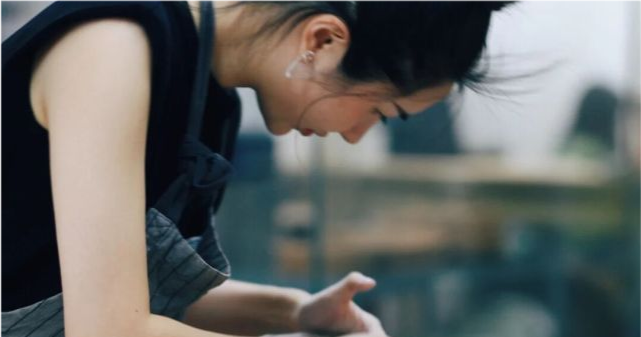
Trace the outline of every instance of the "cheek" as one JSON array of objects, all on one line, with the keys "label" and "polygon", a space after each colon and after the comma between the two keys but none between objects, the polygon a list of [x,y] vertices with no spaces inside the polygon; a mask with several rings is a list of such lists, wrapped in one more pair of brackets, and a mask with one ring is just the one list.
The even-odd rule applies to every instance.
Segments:
[{"label": "cheek", "polygon": [[314,127],[321,128],[325,131],[344,131],[350,129],[359,123],[367,115],[370,108],[368,104],[363,104],[363,102],[354,100],[348,100],[344,99],[328,99],[320,101],[311,108],[304,119],[304,123]]},{"label": "cheek", "polygon": [[258,102],[261,113],[267,123],[279,122],[290,118],[299,108],[298,100],[292,95],[283,94],[282,91],[276,90],[264,90],[257,93]]}]

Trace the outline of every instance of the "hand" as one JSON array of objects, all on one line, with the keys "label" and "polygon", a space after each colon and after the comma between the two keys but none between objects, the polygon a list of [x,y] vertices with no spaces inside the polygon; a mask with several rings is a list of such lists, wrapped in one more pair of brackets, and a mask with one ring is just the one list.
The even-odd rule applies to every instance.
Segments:
[{"label": "hand", "polygon": [[368,335],[387,336],[380,323],[376,317],[362,309],[351,300],[357,293],[371,290],[376,284],[374,280],[358,272],[352,272],[340,281],[313,295],[300,304],[296,312],[296,319],[301,330],[325,335],[332,334],[341,334]]}]

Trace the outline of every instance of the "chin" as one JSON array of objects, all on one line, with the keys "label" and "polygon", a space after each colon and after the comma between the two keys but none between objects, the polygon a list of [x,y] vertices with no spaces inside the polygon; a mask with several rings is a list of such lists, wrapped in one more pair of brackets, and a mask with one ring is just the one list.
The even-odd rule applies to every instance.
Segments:
[{"label": "chin", "polygon": [[287,134],[292,130],[290,129],[288,130],[282,131],[270,132],[272,135],[277,136],[281,136]]},{"label": "chin", "polygon": [[293,129],[290,127],[280,127],[271,125],[267,125],[267,128],[270,134],[271,133],[272,135],[279,136],[284,135],[290,132]]}]

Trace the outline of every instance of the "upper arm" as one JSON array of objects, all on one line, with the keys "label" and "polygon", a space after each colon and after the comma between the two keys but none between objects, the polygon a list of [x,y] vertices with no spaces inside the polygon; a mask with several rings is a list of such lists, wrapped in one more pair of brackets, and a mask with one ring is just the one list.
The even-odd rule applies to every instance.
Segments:
[{"label": "upper arm", "polygon": [[38,67],[41,99],[45,108],[50,140],[51,174],[57,238],[60,259],[63,291],[65,327],[67,336],[83,336],[124,335],[137,327],[138,323],[149,315],[149,305],[145,237],[145,191],[144,168],[146,134],[150,96],[150,74],[151,52],[144,30],[135,23],[119,19],[103,19],[81,25],[68,32],[47,51]]}]

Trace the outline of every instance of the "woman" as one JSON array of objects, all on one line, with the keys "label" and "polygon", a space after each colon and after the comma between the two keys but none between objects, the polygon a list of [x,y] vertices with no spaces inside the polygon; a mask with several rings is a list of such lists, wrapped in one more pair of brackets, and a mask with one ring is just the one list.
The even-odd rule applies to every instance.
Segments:
[{"label": "woman", "polygon": [[256,91],[266,126],[276,136],[295,129],[303,135],[338,133],[348,142],[355,143],[378,121],[398,117],[405,119],[446,97],[455,84],[463,85],[480,79],[474,70],[484,45],[492,11],[500,9],[505,3],[421,3],[347,2],[213,3],[157,2],[60,2],[49,7],[3,43],[3,336],[184,336],[251,335],[303,332],[342,334],[386,335],[378,320],[351,302],[354,294],[373,288],[375,281],[355,272],[317,294],[228,280],[230,267],[218,244],[213,219],[231,169],[229,162],[237,132],[240,109],[234,87],[251,87]]}]

